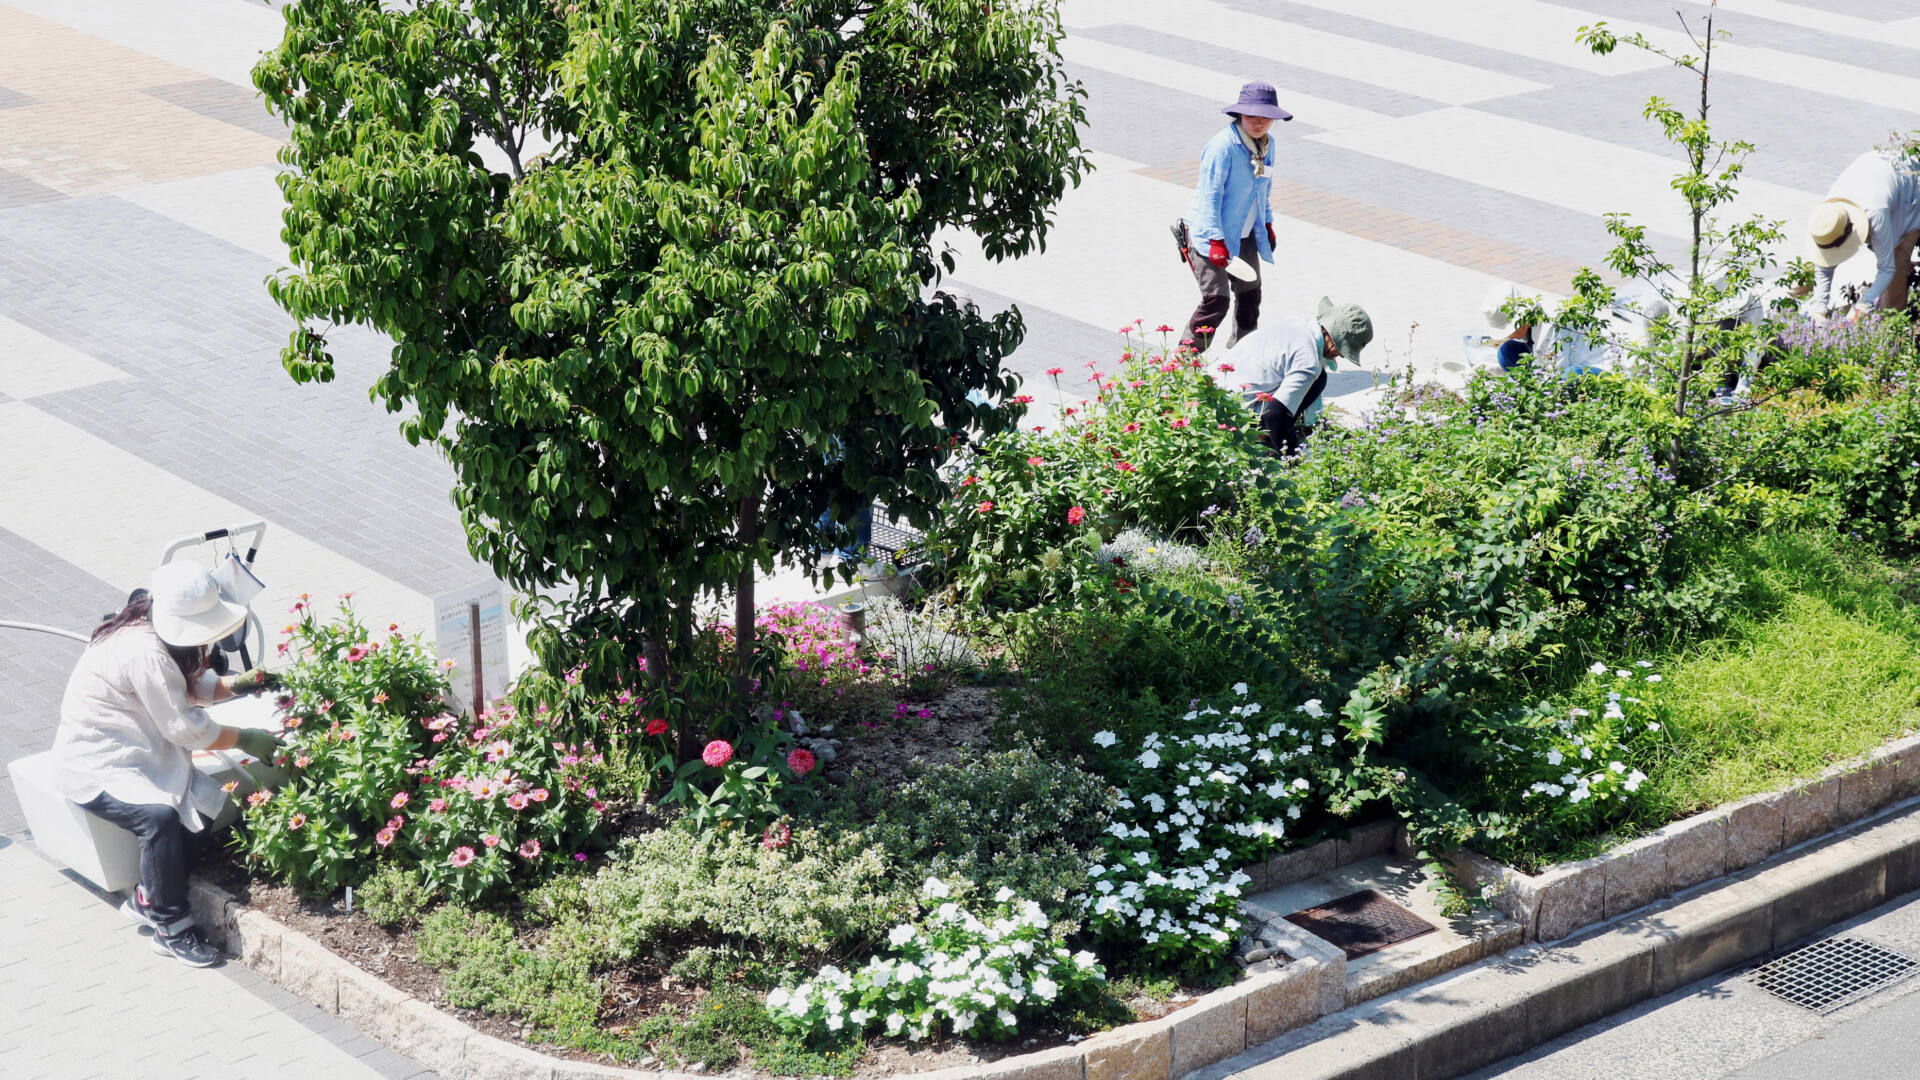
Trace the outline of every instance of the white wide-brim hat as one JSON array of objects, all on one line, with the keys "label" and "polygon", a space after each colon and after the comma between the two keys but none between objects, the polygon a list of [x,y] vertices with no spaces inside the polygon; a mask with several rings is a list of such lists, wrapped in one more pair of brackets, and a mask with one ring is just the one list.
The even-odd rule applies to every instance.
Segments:
[{"label": "white wide-brim hat", "polygon": [[1808,257],[1816,266],[1833,268],[1850,259],[1869,238],[1870,223],[1865,210],[1852,202],[1844,199],[1828,199],[1815,206],[1808,220]]},{"label": "white wide-brim hat", "polygon": [[227,636],[244,624],[247,614],[245,607],[225,601],[218,586],[204,569],[184,563],[163,564],[154,571],[150,588],[151,603],[150,620],[156,634],[166,644],[185,647],[204,646]]}]

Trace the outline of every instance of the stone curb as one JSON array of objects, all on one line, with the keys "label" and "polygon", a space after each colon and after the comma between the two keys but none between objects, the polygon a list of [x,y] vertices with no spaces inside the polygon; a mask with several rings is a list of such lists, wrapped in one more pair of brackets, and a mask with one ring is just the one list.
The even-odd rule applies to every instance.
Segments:
[{"label": "stone curb", "polygon": [[[448,1080],[714,1080],[711,1076],[665,1071],[641,1071],[556,1058],[480,1033],[461,1020],[370,975],[318,942],[241,903],[218,887],[195,877],[189,887],[195,917],[211,939],[246,966]],[[1235,985],[1213,991],[1186,1008],[1161,1019],[1122,1026],[1071,1045],[981,1064],[913,1074],[912,1080],[1170,1080],[1263,1044],[1344,1006],[1345,957],[1284,922],[1267,928],[1292,961],[1284,965],[1257,964]]]},{"label": "stone curb", "polygon": [[1586,1024],[1770,952],[1920,887],[1920,798],[1890,814],[1663,905],[1627,916],[1559,945],[1530,945],[1317,1021],[1256,1049],[1197,1071],[1185,1080],[1217,1080],[1234,1074],[1248,1080],[1446,1080],[1511,1056]]},{"label": "stone curb", "polygon": [[1467,850],[1458,851],[1445,858],[1450,870],[1525,929],[1527,941],[1552,941],[1717,878],[1755,866],[1782,851],[1875,814],[1894,801],[1920,795],[1920,734],[1893,740],[1854,760],[1835,765],[1819,776],[1774,792],[1745,798],[1674,823],[1594,858],[1555,866],[1538,875],[1528,875]]}]

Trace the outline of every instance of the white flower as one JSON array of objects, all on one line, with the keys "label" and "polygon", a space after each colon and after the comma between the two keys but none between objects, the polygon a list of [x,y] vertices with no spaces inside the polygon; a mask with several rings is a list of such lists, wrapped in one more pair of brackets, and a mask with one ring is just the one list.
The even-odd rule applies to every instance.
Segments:
[{"label": "white flower", "polygon": [[1646,726],[1647,731],[1651,732],[1660,730],[1661,725],[1656,722],[1649,722]]},{"label": "white flower", "polygon": [[886,1030],[888,1035],[897,1036],[903,1027],[905,1020],[904,1016],[898,1012],[891,1012],[886,1019]]},{"label": "white flower", "polygon": [[1639,769],[1635,769],[1630,772],[1626,778],[1624,786],[1629,792],[1636,791],[1641,784],[1647,778]]},{"label": "white flower", "polygon": [[1551,749],[1546,756],[1547,763],[1552,766],[1557,766],[1563,763],[1564,757],[1561,752],[1556,749]]},{"label": "white flower", "polygon": [[844,1025],[844,1020],[842,1016],[837,1013],[829,1013],[826,1017],[826,1025],[830,1031],[840,1031]]},{"label": "white flower", "polygon": [[1297,711],[1304,713],[1313,719],[1322,719],[1325,715],[1321,699],[1310,699],[1302,705],[1297,707]]},{"label": "white flower", "polygon": [[1150,749],[1143,752],[1137,759],[1138,763],[1143,767],[1150,770],[1157,768],[1161,760],[1156,751]]},{"label": "white flower", "polygon": [[1607,674],[1609,669],[1605,663],[1597,661],[1589,667],[1589,673],[1598,676]]},{"label": "white flower", "polygon": [[784,988],[776,988],[767,995],[766,1004],[769,1011],[776,1010],[786,1004],[790,996],[789,991]]},{"label": "white flower", "polygon": [[995,902],[1000,903],[1005,903],[1010,900],[1015,896],[1015,892],[1009,887],[1003,886],[995,893]]},{"label": "white flower", "polygon": [[1619,669],[1614,672],[1614,675],[1618,678],[1627,678],[1631,676],[1631,672],[1625,669]]},{"label": "white flower", "polygon": [[1624,763],[1616,760],[1610,763],[1609,768],[1616,774],[1625,772],[1627,768]]},{"label": "white flower", "polygon": [[1333,732],[1327,732],[1322,734],[1321,741],[1322,745],[1328,747],[1335,745],[1336,740]]},{"label": "white flower", "polygon": [[904,945],[915,937],[915,930],[911,925],[903,924],[894,928],[889,935],[889,943],[896,948]]},{"label": "white flower", "polygon": [[923,884],[923,891],[926,895],[937,898],[944,898],[951,894],[951,889],[938,878],[930,876]]},{"label": "white flower", "polygon": [[1658,683],[1662,682],[1662,677],[1658,674],[1650,674],[1645,677],[1645,681],[1649,683]]},{"label": "white flower", "polygon": [[1096,733],[1093,737],[1093,742],[1098,746],[1103,748],[1113,746],[1117,741],[1117,736],[1111,731],[1107,731],[1103,730]]},{"label": "white flower", "polygon": [[1636,666],[1647,668],[1653,666],[1650,661],[1642,660],[1636,662]]},{"label": "white flower", "polygon": [[1238,696],[1246,696],[1249,692],[1249,685],[1245,682],[1238,682],[1232,687],[1232,691]]},{"label": "white flower", "polygon": [[1302,811],[1300,806],[1296,804],[1288,807],[1287,814],[1289,819],[1297,820],[1301,815]]},{"label": "white flower", "polygon": [[1296,791],[1306,791],[1309,787],[1309,781],[1303,777],[1297,778],[1292,782],[1291,787]]},{"label": "white flower", "polygon": [[1045,977],[1039,977],[1033,983],[1033,993],[1044,1001],[1052,1001],[1058,993],[1058,985],[1052,980]]},{"label": "white flower", "polygon": [[1145,866],[1151,861],[1151,852],[1142,851],[1136,853],[1134,858],[1136,865]]}]

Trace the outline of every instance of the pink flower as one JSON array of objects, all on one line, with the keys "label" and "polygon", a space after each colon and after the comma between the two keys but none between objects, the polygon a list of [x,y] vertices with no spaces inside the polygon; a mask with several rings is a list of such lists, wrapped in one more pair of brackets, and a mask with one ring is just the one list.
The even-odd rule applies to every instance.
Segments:
[{"label": "pink flower", "polygon": [[470,846],[459,846],[451,855],[449,861],[452,866],[456,868],[465,867],[475,859],[475,851]]},{"label": "pink flower", "polygon": [[576,852],[573,856],[574,861],[583,863],[587,861],[588,858],[586,854],[582,852]]},{"label": "pink flower", "polygon": [[437,813],[444,811],[447,804],[445,798],[433,798],[428,805],[429,811]]},{"label": "pink flower", "polygon": [[289,821],[289,829],[298,829],[306,823],[308,817],[303,813],[295,813]]},{"label": "pink flower", "polygon": [[467,790],[470,795],[477,800],[484,800],[491,799],[498,792],[492,782],[485,780],[476,780],[469,783]]},{"label": "pink flower", "polygon": [[643,732],[648,736],[657,736],[666,733],[669,726],[667,721],[661,718],[649,719]]},{"label": "pink flower", "polygon": [[1050,376],[1056,377],[1062,374],[1064,369],[1060,367],[1053,367],[1046,370],[1046,374]]},{"label": "pink flower", "polygon": [[790,752],[787,757],[787,764],[796,777],[803,777],[812,771],[817,765],[817,759],[813,753],[803,748],[799,748]]},{"label": "pink flower", "polygon": [[437,743],[446,741],[449,737],[449,733],[443,731],[433,734],[432,741]]},{"label": "pink flower", "polygon": [[783,822],[775,822],[766,829],[763,835],[762,846],[769,849],[777,849],[787,847],[791,842],[792,836],[790,827]]},{"label": "pink flower", "polygon": [[481,838],[486,847],[490,848],[498,846],[501,841],[499,836],[492,834],[484,834]]},{"label": "pink flower", "polygon": [[529,803],[528,797],[525,793],[516,792],[508,797],[506,801],[507,805],[512,809],[519,810],[525,809]]},{"label": "pink flower", "polygon": [[247,802],[250,807],[256,807],[264,804],[270,801],[273,793],[263,790],[251,792],[247,797]]},{"label": "pink flower", "polygon": [[543,788],[535,788],[529,794],[533,802],[545,802],[549,797],[549,793],[547,789]]},{"label": "pink flower", "polygon": [[306,768],[311,762],[311,758],[304,754],[297,757],[294,762],[296,768]]},{"label": "pink flower", "polygon": [[1177,429],[1189,427],[1189,421],[1184,418],[1177,418],[1171,421],[1170,427]]},{"label": "pink flower", "polygon": [[365,658],[369,653],[369,649],[363,644],[351,647],[345,657],[346,662],[356,662]]},{"label": "pink flower", "polygon": [[702,753],[702,760],[710,767],[719,768],[724,766],[731,761],[734,755],[734,749],[731,744],[723,740],[713,740],[707,744]]},{"label": "pink flower", "polygon": [[[383,848],[389,846],[397,836],[395,830],[391,828],[384,828],[377,833],[375,839],[378,846]],[[455,861],[456,866],[465,865],[465,862]],[[458,853],[456,853],[456,861],[458,858]]]},{"label": "pink flower", "polygon": [[374,696],[373,701],[377,704],[384,704],[389,700],[389,696],[384,691],[380,691]]},{"label": "pink flower", "polygon": [[1137,471],[1135,466],[1128,462],[1122,461],[1115,466],[1121,471],[1126,472],[1132,472]]},{"label": "pink flower", "polygon": [[1070,508],[1067,514],[1067,521],[1070,526],[1076,526],[1082,523],[1086,516],[1086,512],[1083,507],[1075,506]]},{"label": "pink flower", "polygon": [[970,475],[962,479],[960,486],[965,487],[978,483],[980,478],[975,475]]},{"label": "pink flower", "polygon": [[408,804],[410,797],[407,792],[402,791],[395,794],[390,802],[390,808],[397,810],[403,808]]},{"label": "pink flower", "polygon": [[1038,456],[1034,456],[1027,459],[1029,466],[1039,466],[1044,464],[1044,459]]},{"label": "pink flower", "polygon": [[1156,328],[1156,332],[1163,333],[1169,333],[1174,331],[1174,328],[1168,325],[1162,324]]},{"label": "pink flower", "polygon": [[518,846],[517,852],[521,857],[529,859],[537,857],[541,851],[540,842],[536,839],[528,839]]}]

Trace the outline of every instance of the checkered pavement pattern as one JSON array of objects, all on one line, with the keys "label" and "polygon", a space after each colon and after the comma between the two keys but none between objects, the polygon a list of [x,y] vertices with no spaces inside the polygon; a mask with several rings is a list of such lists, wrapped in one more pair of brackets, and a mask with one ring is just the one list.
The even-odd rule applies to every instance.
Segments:
[{"label": "checkered pavement pattern", "polygon": [[[297,387],[278,365],[289,326],[261,285],[284,262],[273,177],[283,132],[245,79],[252,57],[278,39],[278,14],[257,0],[179,0],[185,19],[138,0],[0,0],[0,462],[0,618],[84,629],[140,582],[182,503],[271,521],[262,574],[295,586],[316,575],[380,581],[369,617],[424,620],[427,596],[481,579],[448,496],[451,471],[431,450],[409,447],[366,389],[386,362],[387,343],[364,329],[337,330],[338,380]],[[1094,172],[1062,202],[1046,252],[995,264],[957,235],[958,270],[941,284],[993,311],[1019,306],[1028,336],[1011,362],[1044,413],[1091,391],[1090,372],[1118,359],[1121,325],[1183,324],[1196,294],[1165,230],[1189,200],[1198,153],[1241,81],[1271,81],[1298,119],[1275,127],[1274,205],[1281,249],[1266,273],[1266,313],[1309,312],[1320,295],[1361,302],[1376,316],[1378,368],[1410,366],[1441,381],[1488,288],[1513,281],[1553,293],[1605,254],[1604,209],[1648,209],[1679,161],[1640,109],[1651,94],[1687,100],[1687,75],[1624,50],[1602,62],[1570,46],[1575,28],[1599,20],[1671,35],[1674,5],[1659,0],[1065,0],[1069,74],[1085,86]],[[1920,0],[1724,0],[1717,9],[1731,46],[1714,84],[1717,132],[1758,144],[1747,175],[1766,208],[1786,217],[1816,199],[1848,159],[1893,131],[1920,128]],[[0,1075],[88,1075],[148,1075],[129,1065],[186,1054],[126,1009],[98,1012],[80,981],[122,972],[123,957],[100,946],[82,964],[0,948],[8,986],[30,977],[44,1003],[38,1016],[0,1015]],[[23,919],[57,921],[65,946],[106,933],[99,900],[34,856],[10,788],[1,782],[0,931],[13,943]],[[75,642],[0,629],[0,764],[50,745]],[[91,1059],[22,1039],[18,1031],[59,1031],[70,1014],[130,1036],[88,1043]],[[208,976],[248,1014],[281,1021],[299,1010],[239,972]],[[252,1075],[228,1042],[200,1027],[202,1075]],[[1328,398],[1362,403],[1374,380],[1344,370]],[[405,1076],[408,1063],[377,1062],[366,1075]],[[178,1003],[211,983],[155,996]],[[294,1020],[326,1043],[311,1016]]]}]

